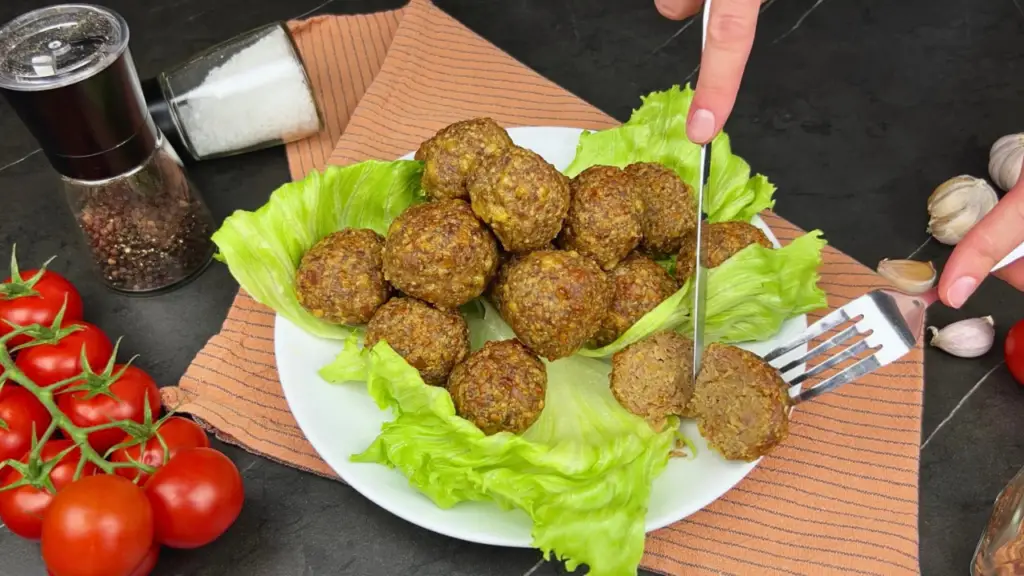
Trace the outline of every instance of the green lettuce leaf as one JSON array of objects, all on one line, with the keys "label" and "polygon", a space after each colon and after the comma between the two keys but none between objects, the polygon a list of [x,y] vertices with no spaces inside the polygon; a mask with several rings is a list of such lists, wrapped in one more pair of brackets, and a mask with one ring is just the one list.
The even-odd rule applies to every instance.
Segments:
[{"label": "green lettuce leaf", "polygon": [[[818,270],[822,261],[822,250],[826,243],[818,230],[800,236],[784,247],[773,249],[754,244],[738,252],[719,266],[708,270],[705,327],[705,341],[731,343],[767,340],[779,331],[784,321],[794,316],[825,307],[827,303],[825,292],[818,287]],[[691,280],[687,280],[681,289],[639,320],[615,341],[601,348],[580,350],[579,355],[591,357],[607,357],[657,331],[677,329],[685,333],[693,332],[689,316],[692,305]]]},{"label": "green lettuce leaf", "polygon": [[[686,121],[694,92],[688,85],[682,90],[677,86],[662,92],[655,92],[642,98],[642,105],[634,111],[627,123],[615,128],[581,134],[574,160],[564,172],[571,177],[594,165],[609,165],[622,167],[635,162],[657,162],[673,169],[690,186],[696,188],[699,173],[700,146],[689,141],[685,134]],[[738,220],[748,221],[756,214],[774,206],[773,195],[776,189],[765,176],[758,174],[751,177],[750,166],[741,158],[732,153],[728,135],[722,131],[712,142],[712,159],[708,185],[705,210],[711,222]]]},{"label": "green lettuce leaf", "polygon": [[344,339],[353,331],[352,327],[333,325],[311,315],[298,303],[294,289],[294,278],[302,256],[317,242],[331,233],[344,228],[370,228],[383,235],[393,219],[410,205],[423,199],[420,187],[421,163],[412,161],[367,161],[343,167],[331,166],[322,172],[313,171],[305,179],[287,184],[273,192],[268,203],[253,212],[237,211],[226,219],[222,226],[212,237],[219,250],[217,258],[226,263],[232,275],[255,300],[271,308],[307,332],[323,338]]},{"label": "green lettuce leaf", "polygon": [[[521,436],[505,433],[487,436],[469,422],[457,416],[450,396],[444,388],[425,385],[418,373],[383,341],[370,350],[359,351],[354,336],[335,361],[320,371],[332,383],[365,376],[369,392],[381,409],[390,408],[396,418],[382,426],[381,434],[365,452],[353,456],[353,461],[382,464],[400,471],[412,485],[443,509],[467,501],[493,501],[503,508],[520,508],[533,519],[533,545],[549,557],[553,554],[566,561],[570,571],[580,564],[588,564],[591,576],[633,576],[643,554],[645,517],[653,480],[661,473],[677,440],[677,421],[658,434],[643,420],[622,409],[608,388],[609,363],[576,356],[547,364],[549,380],[545,408],[537,422]],[[511,338],[513,334],[491,305],[479,299],[463,308],[470,325],[472,346],[478,349],[485,340]]]}]

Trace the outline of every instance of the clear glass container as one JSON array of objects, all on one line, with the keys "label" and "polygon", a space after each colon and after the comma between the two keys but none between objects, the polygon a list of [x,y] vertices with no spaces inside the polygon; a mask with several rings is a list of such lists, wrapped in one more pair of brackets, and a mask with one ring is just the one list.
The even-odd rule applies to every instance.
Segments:
[{"label": "clear glass container", "polygon": [[178,134],[188,154],[198,160],[227,156],[291,142],[317,133],[322,125],[321,115],[312,92],[311,84],[286,24],[278,22],[255,30],[219,44],[161,75],[158,80]]},{"label": "clear glass container", "polygon": [[971,567],[971,576],[1011,576],[1024,575],[1024,468],[1022,468],[1007,485],[996,498],[990,518],[978,544]]}]

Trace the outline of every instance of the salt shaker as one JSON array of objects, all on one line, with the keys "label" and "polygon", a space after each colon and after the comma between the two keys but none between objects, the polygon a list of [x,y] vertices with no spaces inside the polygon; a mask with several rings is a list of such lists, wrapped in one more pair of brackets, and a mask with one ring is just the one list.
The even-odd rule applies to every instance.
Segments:
[{"label": "salt shaker", "polygon": [[154,292],[178,285],[202,271],[211,259],[215,247],[210,238],[214,228],[213,217],[186,174],[179,158],[156,126],[146,106],[129,48],[129,29],[123,17],[106,8],[81,4],[48,6],[23,15],[0,27],[0,90],[38,141],[41,149],[60,177],[68,203],[107,285],[118,291],[135,294]]},{"label": "salt shaker", "polygon": [[977,546],[971,569],[971,576],[1017,576],[1024,575],[1024,468],[1022,468],[996,498],[990,518]]},{"label": "salt shaker", "polygon": [[176,67],[142,84],[149,108],[159,126],[177,148],[197,160],[224,157],[291,142],[318,133],[323,123],[307,74],[287,26],[277,22],[243,34],[210,48]]}]

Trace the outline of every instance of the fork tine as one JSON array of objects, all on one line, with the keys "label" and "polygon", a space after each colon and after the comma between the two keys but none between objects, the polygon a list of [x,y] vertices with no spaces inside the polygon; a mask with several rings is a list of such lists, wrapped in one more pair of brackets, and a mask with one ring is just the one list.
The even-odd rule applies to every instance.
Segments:
[{"label": "fork tine", "polygon": [[774,350],[765,355],[763,359],[769,363],[787,354],[817,337],[850,320],[850,319],[844,308],[839,308],[826,315],[803,331],[800,336],[789,342],[785,345]]},{"label": "fork tine", "polygon": [[823,362],[818,364],[811,369],[787,381],[791,385],[798,385],[808,379],[816,376],[822,372],[844,361],[861,353],[871,349],[871,346],[867,340],[862,340]]},{"label": "fork tine", "polygon": [[820,343],[801,357],[793,361],[778,369],[780,373],[784,374],[800,366],[821,353],[838,345],[843,343],[861,332],[857,325],[855,324],[825,342]]},{"label": "fork tine", "polygon": [[831,391],[846,383],[856,379],[863,375],[878,369],[882,365],[875,354],[863,359],[842,371],[808,389],[802,391],[792,398],[795,405],[815,398]]}]

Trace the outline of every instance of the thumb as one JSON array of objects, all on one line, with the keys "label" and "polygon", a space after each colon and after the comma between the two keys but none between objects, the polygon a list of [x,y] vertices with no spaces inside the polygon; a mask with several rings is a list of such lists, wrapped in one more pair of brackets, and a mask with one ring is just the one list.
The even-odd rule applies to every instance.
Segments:
[{"label": "thumb", "polygon": [[1024,179],[1020,179],[1017,183],[996,205],[991,211],[978,222],[956,246],[944,268],[938,286],[939,296],[944,303],[953,308],[960,308],[967,299],[1000,261],[1024,241]]},{"label": "thumb", "polygon": [[661,14],[667,18],[674,20],[682,20],[691,16],[699,12],[704,0],[655,0],[656,7]]}]

